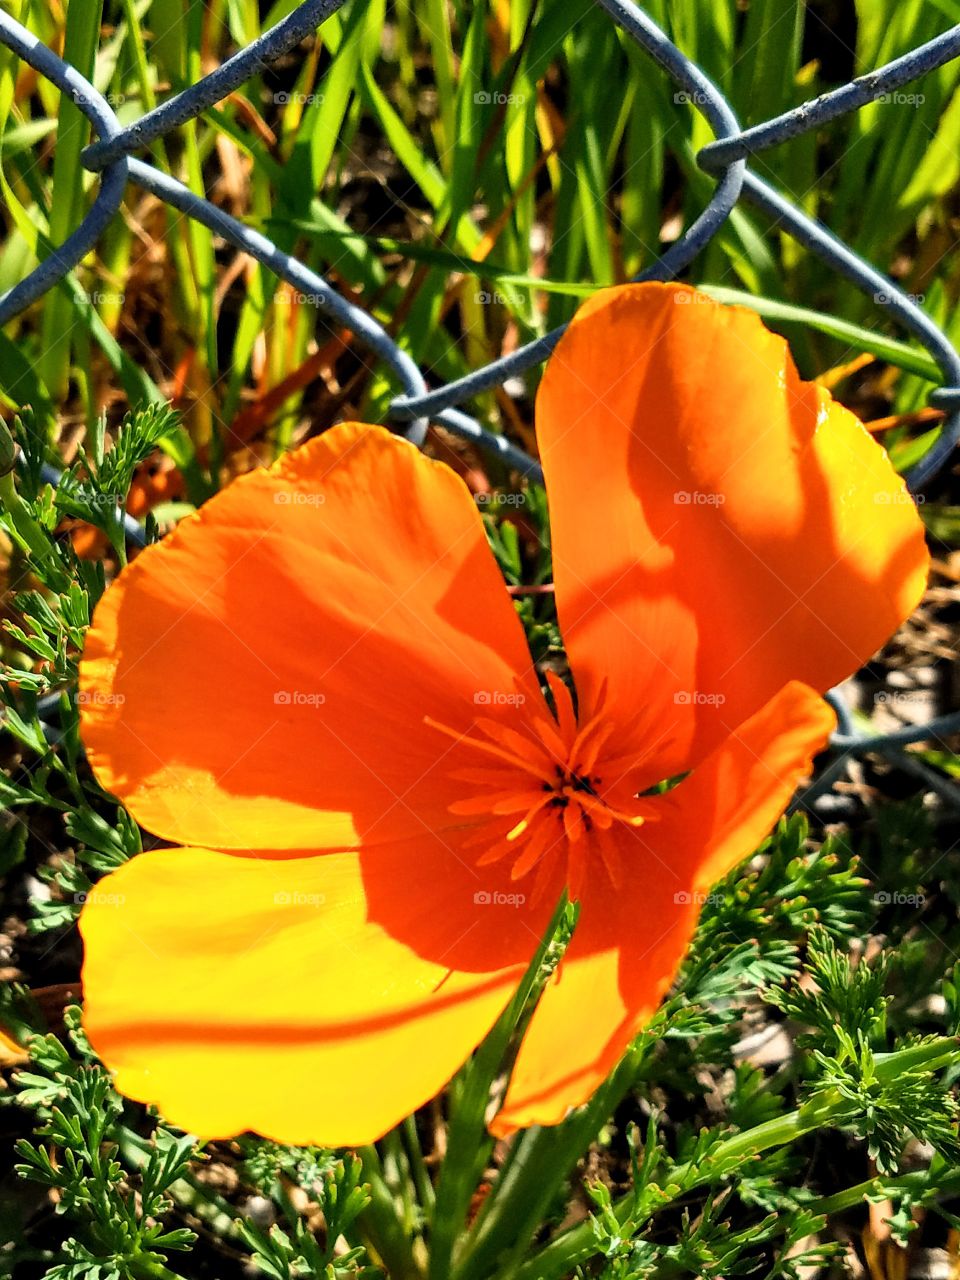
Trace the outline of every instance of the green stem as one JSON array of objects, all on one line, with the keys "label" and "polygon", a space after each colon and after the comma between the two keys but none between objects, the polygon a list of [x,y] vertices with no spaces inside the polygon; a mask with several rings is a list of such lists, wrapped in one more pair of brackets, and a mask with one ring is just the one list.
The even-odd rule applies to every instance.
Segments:
[{"label": "green stem", "polygon": [[[894,1195],[900,1192],[910,1192],[915,1198],[927,1190],[930,1181],[927,1170],[920,1170],[890,1178],[874,1177],[836,1193],[810,1202],[805,1208],[817,1215],[828,1216],[860,1204],[866,1196]],[[960,1185],[960,1169],[951,1174],[941,1175],[937,1180],[937,1192],[942,1195],[954,1195]]]},{"label": "green stem", "polygon": [[27,504],[17,491],[12,473],[0,476],[0,508],[6,512],[9,518],[9,532],[22,550],[28,553],[38,568],[42,570],[45,585],[56,591],[67,591],[70,583],[54,551],[47,533],[35,520]]},{"label": "green stem", "polygon": [[369,1146],[356,1151],[363,1163],[363,1181],[369,1185],[371,1202],[356,1221],[365,1242],[376,1252],[391,1280],[424,1280],[424,1272],[415,1256],[412,1242],[404,1227],[404,1212],[385,1180],[380,1159],[375,1147]]},{"label": "green stem", "polygon": [[402,1208],[402,1224],[408,1239],[418,1230],[417,1214],[410,1162],[398,1129],[393,1129],[381,1139],[382,1163],[385,1182]]},{"label": "green stem", "polygon": [[940,1036],[931,1041],[892,1052],[875,1054],[874,1060],[877,1078],[884,1084],[907,1072],[922,1068],[929,1071],[937,1070],[957,1062],[960,1051],[960,1036]]},{"label": "green stem", "polygon": [[409,1116],[402,1122],[401,1129],[415,1187],[420,1204],[425,1214],[431,1213],[434,1205],[434,1190],[424,1158],[414,1116]]},{"label": "green stem", "polygon": [[[741,1165],[764,1150],[789,1143],[804,1133],[816,1129],[848,1112],[850,1103],[836,1095],[828,1101],[822,1099],[786,1116],[768,1121],[721,1143],[701,1167],[691,1163],[676,1168],[665,1191],[669,1196],[658,1208],[678,1198],[700,1182],[717,1178]],[[530,1261],[513,1272],[503,1272],[503,1280],[509,1275],[515,1280],[559,1280],[596,1253],[597,1243],[591,1219],[589,1219],[554,1239]],[[619,1221],[633,1231],[641,1224],[631,1219],[635,1207],[634,1197],[628,1194],[616,1202],[613,1209]]]},{"label": "green stem", "polygon": [[463,1071],[452,1092],[452,1111],[449,1123],[447,1152],[441,1167],[430,1226],[430,1280],[449,1280],[455,1246],[464,1233],[466,1215],[480,1175],[493,1145],[487,1134],[485,1122],[492,1084],[502,1065],[505,1052],[539,975],[547,950],[555,935],[567,905],[565,895],[558,904],[541,942],[512,1001]]},{"label": "green stem", "polygon": [[[658,1207],[675,1200],[695,1187],[733,1172],[765,1150],[784,1145],[809,1132],[848,1119],[851,1104],[834,1091],[816,1096],[793,1113],[772,1119],[721,1142],[701,1165],[691,1163],[678,1167],[673,1173],[665,1190],[669,1195]],[[588,1220],[556,1237],[531,1260],[514,1271],[503,1271],[503,1280],[510,1276],[515,1280],[557,1280],[597,1253],[592,1221]],[[927,1043],[876,1056],[877,1074],[881,1080],[888,1080],[909,1071],[939,1069],[957,1060],[957,1037],[945,1036]],[[856,1202],[877,1183],[867,1182],[811,1206],[817,1213],[832,1212]],[[627,1194],[615,1204],[614,1209],[620,1222],[635,1231],[640,1223],[630,1219],[635,1206],[633,1197]],[[878,1185],[895,1186],[894,1181]]]},{"label": "green stem", "polygon": [[468,1241],[464,1262],[455,1274],[457,1280],[480,1280],[494,1274],[502,1280],[524,1269],[521,1263],[529,1250],[529,1243],[548,1213],[553,1200],[611,1112],[631,1088],[646,1046],[641,1043],[629,1052],[611,1076],[584,1107],[558,1127],[534,1127],[518,1137],[513,1158],[505,1168]]}]

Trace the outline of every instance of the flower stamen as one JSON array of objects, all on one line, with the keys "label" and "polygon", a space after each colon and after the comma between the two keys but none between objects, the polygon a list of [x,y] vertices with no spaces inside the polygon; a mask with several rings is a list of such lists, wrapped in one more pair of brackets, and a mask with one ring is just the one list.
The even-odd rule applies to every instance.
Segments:
[{"label": "flower stamen", "polygon": [[469,730],[461,733],[427,716],[424,722],[458,743],[493,758],[488,766],[467,766],[452,772],[450,776],[471,786],[471,793],[449,805],[451,813],[477,824],[462,846],[483,848],[476,865],[484,866],[511,858],[510,879],[519,880],[538,867],[534,894],[544,890],[557,863],[549,854],[555,850],[565,858],[569,896],[577,897],[590,864],[600,866],[615,885],[621,880],[622,860],[616,826],[636,829],[655,816],[651,805],[631,796],[622,779],[632,771],[608,768],[612,757],[603,755],[616,725],[607,715],[607,690],[604,682],[586,720],[579,724],[571,691],[555,672],[546,672],[554,709],[532,709],[517,701],[515,718],[508,725],[486,716],[475,719]]}]

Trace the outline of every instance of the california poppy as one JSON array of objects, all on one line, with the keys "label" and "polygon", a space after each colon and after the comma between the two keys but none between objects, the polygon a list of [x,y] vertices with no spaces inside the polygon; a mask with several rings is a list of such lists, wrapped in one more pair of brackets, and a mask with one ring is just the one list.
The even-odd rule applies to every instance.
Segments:
[{"label": "california poppy", "polygon": [[764,838],[834,724],[820,694],[865,660],[915,607],[928,567],[921,524],[900,479],[856,417],[797,374],[785,344],[748,311],[722,307],[684,286],[647,284],[603,291],[580,310],[547,366],[537,400],[537,428],[550,508],[557,608],[576,694],[553,677],[547,702],[469,491],[451,471],[380,427],[347,423],[234,483],[123,571],[98,608],[82,664],[83,736],[94,772],[146,829],[183,846],[138,855],[90,895],[82,916],[86,1031],[123,1091],[206,1138],[251,1129],[285,1142],[351,1145],[373,1140],[440,1090],[509,1001],[565,888],[581,904],[576,933],[532,1017],[494,1130],[558,1121],[602,1082],[669,986],[694,927],[702,894]]}]

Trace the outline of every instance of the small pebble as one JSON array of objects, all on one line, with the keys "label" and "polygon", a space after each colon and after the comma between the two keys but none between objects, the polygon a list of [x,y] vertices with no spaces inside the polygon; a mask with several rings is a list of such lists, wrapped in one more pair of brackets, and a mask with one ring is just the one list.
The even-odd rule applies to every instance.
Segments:
[{"label": "small pebble", "polygon": [[243,1216],[256,1226],[264,1230],[269,1229],[276,1220],[276,1211],[274,1205],[268,1198],[258,1195],[252,1195],[245,1200],[243,1208]]}]

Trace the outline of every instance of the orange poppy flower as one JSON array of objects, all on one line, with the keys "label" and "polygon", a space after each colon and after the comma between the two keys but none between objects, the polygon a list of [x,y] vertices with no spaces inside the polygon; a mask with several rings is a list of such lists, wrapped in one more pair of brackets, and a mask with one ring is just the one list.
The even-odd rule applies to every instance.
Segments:
[{"label": "orange poppy flower", "polygon": [[[82,661],[83,735],[94,771],[145,828],[183,846],[138,855],[91,894],[82,916],[86,1031],[123,1091],[206,1138],[251,1129],[285,1142],[348,1146],[372,1141],[439,1091],[492,1025],[515,991],[564,888],[581,902],[575,934],[528,1027],[494,1131],[558,1121],[602,1082],[663,996],[693,932],[702,894],[764,838],[834,724],[821,692],[861,664],[914,608],[926,580],[923,528],[898,476],[856,417],[798,377],[784,342],[745,310],[722,308],[683,286],[648,284],[605,290],[581,309],[546,368],[537,403],[537,428],[550,505],[557,607],[577,697],[552,676],[550,709],[467,487],[450,471],[380,427],[344,424],[230,486],[122,573],[99,606]],[[650,788],[681,773],[690,775],[664,795]]]}]

